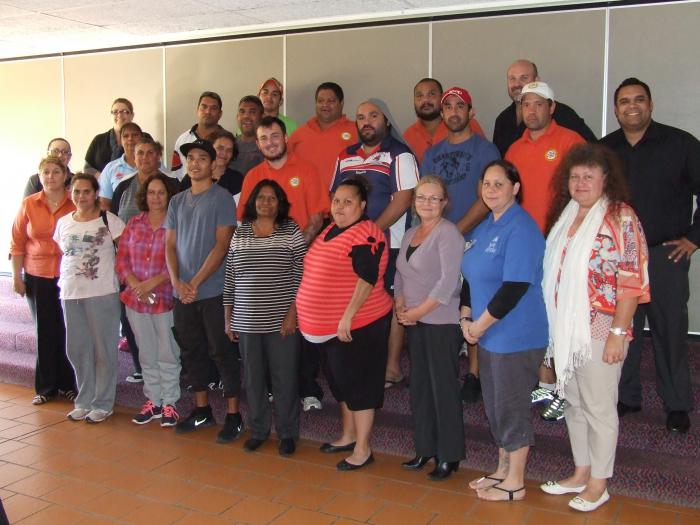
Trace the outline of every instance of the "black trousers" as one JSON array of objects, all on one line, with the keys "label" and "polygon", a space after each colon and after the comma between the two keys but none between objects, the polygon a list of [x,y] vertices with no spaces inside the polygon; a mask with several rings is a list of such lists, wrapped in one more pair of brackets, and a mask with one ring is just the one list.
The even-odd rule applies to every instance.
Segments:
[{"label": "black trousers", "polygon": [[68,360],[66,352],[66,336],[63,312],[59,296],[58,279],[33,276],[25,273],[26,298],[35,323],[37,342],[37,355],[35,377],[35,389],[37,394],[48,396],[56,395],[59,390],[66,391],[70,390],[77,391],[74,371]]},{"label": "black trousers", "polygon": [[624,362],[619,388],[619,400],[630,406],[641,406],[641,394],[640,367],[642,357],[643,341],[643,330],[646,318],[649,322],[656,369],[656,389],[667,411],[677,410],[690,411],[693,407],[688,359],[687,337],[688,327],[689,272],[690,262],[686,259],[676,263],[667,258],[673,246],[657,246],[649,248],[649,275],[651,298],[651,303],[639,305],[634,317],[634,339],[630,344],[627,356]]},{"label": "black trousers", "polygon": [[134,372],[141,373],[142,371],[139,359],[139,350],[136,339],[127,317],[124,303],[121,303],[121,313],[120,318],[122,335],[127,338],[134,367]]},{"label": "black trousers", "polygon": [[299,397],[303,398],[308,397],[315,397],[322,401],[324,393],[317,380],[321,366],[320,344],[312,343],[302,338],[299,356],[299,365],[298,369],[299,373],[298,381],[299,391]]},{"label": "black trousers", "polygon": [[414,423],[414,437],[416,456],[437,456],[440,461],[455,462],[465,458],[465,445],[463,415],[460,394],[459,369],[458,358],[463,338],[458,325],[417,324],[407,327],[408,347],[411,361],[410,372],[410,395],[411,407]]},{"label": "black trousers", "polygon": [[202,392],[208,389],[210,367],[209,360],[214,360],[223,384],[224,397],[238,397],[240,393],[240,367],[237,345],[230,341],[224,331],[224,311],[222,295],[200,300],[185,305],[176,298],[174,308],[174,333],[181,350],[181,357],[184,371],[195,392]]}]

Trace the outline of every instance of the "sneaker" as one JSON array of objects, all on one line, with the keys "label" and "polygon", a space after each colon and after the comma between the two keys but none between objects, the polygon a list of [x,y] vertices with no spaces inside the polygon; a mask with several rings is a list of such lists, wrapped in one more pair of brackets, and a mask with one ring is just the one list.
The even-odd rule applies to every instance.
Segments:
[{"label": "sneaker", "polygon": [[243,431],[244,425],[240,413],[228,413],[226,415],[223,427],[219,432],[216,439],[217,443],[225,444],[233,441],[239,437]]},{"label": "sneaker", "polygon": [[143,406],[140,412],[133,417],[132,422],[139,425],[145,424],[151,421],[151,420],[161,418],[161,414],[162,410],[160,406],[155,406],[149,399]]},{"label": "sneaker", "polygon": [[86,422],[91,423],[99,423],[104,421],[113,414],[113,411],[107,411],[100,409],[93,409],[87,414],[85,418]]},{"label": "sneaker", "polygon": [[468,343],[465,341],[462,345],[459,352],[459,356],[468,357],[469,352],[468,349]]},{"label": "sneaker", "polygon": [[554,392],[546,388],[537,388],[531,392],[531,401],[533,404],[538,403],[543,401],[552,400],[554,399]]},{"label": "sneaker", "polygon": [[74,421],[83,421],[90,412],[90,409],[80,408],[76,408],[67,414],[67,419]]},{"label": "sneaker", "polygon": [[557,395],[553,395],[553,398],[550,404],[544,408],[541,412],[541,416],[543,420],[550,421],[556,421],[560,420],[564,418],[564,411],[567,405],[566,400],[561,398]]},{"label": "sneaker", "polygon": [[178,422],[175,427],[176,433],[181,434],[187,433],[204,428],[214,426],[216,422],[213,416],[210,405],[205,407],[195,408],[186,419]]},{"label": "sneaker", "polygon": [[126,337],[121,337],[118,343],[118,350],[124,352],[130,352],[130,347],[128,341]]},{"label": "sneaker", "polygon": [[178,422],[179,418],[179,414],[173,405],[165,405],[162,410],[161,427],[170,427],[175,426]]},{"label": "sneaker", "polygon": [[316,397],[312,396],[302,398],[302,407],[304,412],[308,412],[312,409],[321,410],[322,408],[322,404],[320,400]]},{"label": "sneaker", "polygon": [[142,373],[136,372],[134,372],[134,373],[126,377],[126,382],[131,383],[143,383],[143,378]]},{"label": "sneaker", "polygon": [[467,373],[464,377],[464,382],[461,391],[461,398],[464,403],[474,403],[478,402],[481,396],[481,386],[479,378],[471,373]]},{"label": "sneaker", "polygon": [[70,389],[71,390],[59,390],[59,395],[65,397],[66,400],[73,402],[77,396],[76,392],[74,390]]}]

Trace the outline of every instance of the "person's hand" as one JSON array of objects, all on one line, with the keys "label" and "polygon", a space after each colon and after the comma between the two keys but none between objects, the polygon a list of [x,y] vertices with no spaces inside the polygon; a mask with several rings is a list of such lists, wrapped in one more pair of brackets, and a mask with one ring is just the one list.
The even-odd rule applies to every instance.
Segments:
[{"label": "person's hand", "polygon": [[133,292],[137,298],[140,302],[144,301],[148,295],[155,286],[149,285],[149,280],[139,282],[135,286],[131,286]]},{"label": "person's hand", "polygon": [[237,342],[239,338],[239,336],[238,332],[232,330],[230,326],[231,325],[226,325],[225,330],[225,332],[227,336],[231,342]]},{"label": "person's hand", "polygon": [[624,344],[626,335],[620,335],[620,336],[610,333],[607,337],[603,352],[602,360],[606,363],[612,365],[623,361],[625,357]]},{"label": "person's hand", "polygon": [[412,326],[416,324],[420,317],[417,313],[415,308],[405,308],[405,307],[401,310],[397,310],[397,319],[399,323],[405,326]]},{"label": "person's hand", "polygon": [[675,247],[668,256],[668,259],[672,260],[676,263],[685,257],[689,259],[698,248],[699,247],[685,237],[682,237],[678,239],[669,241],[663,243],[664,246],[675,246]]},{"label": "person's hand", "polygon": [[13,280],[13,291],[19,295],[23,297],[25,296],[26,292],[26,286],[24,282],[21,277],[15,277]]},{"label": "person's hand", "polygon": [[295,312],[290,310],[286,314],[281,326],[280,332],[283,337],[285,337],[289,335],[293,335],[296,331],[297,323],[296,316]]},{"label": "person's hand", "polygon": [[196,295],[196,289],[193,290],[190,284],[180,280],[177,280],[173,285],[176,291],[180,301],[184,304],[189,304],[195,301]]},{"label": "person's hand", "polygon": [[345,316],[343,316],[340,321],[338,325],[337,334],[338,339],[343,342],[352,342],[351,327],[352,319]]},{"label": "person's hand", "polygon": [[470,322],[466,320],[460,323],[464,339],[471,345],[476,345],[484,332],[479,330],[476,322]]}]

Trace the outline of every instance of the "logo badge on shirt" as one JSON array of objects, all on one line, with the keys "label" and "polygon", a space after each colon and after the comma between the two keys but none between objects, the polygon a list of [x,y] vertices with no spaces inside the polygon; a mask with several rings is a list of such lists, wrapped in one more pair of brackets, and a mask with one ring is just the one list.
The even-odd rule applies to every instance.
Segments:
[{"label": "logo badge on shirt", "polygon": [[485,251],[487,253],[496,253],[497,249],[497,246],[499,238],[500,237],[496,236],[490,242],[488,246]]},{"label": "logo badge on shirt", "polygon": [[351,133],[346,131],[341,134],[341,138],[346,141],[352,140],[351,139],[352,136]]},{"label": "logo badge on shirt", "polygon": [[550,161],[554,161],[558,156],[557,151],[553,149],[546,151],[545,156],[546,160]]},{"label": "logo badge on shirt", "polygon": [[297,188],[300,184],[300,179],[297,177],[292,177],[289,181],[290,186]]}]

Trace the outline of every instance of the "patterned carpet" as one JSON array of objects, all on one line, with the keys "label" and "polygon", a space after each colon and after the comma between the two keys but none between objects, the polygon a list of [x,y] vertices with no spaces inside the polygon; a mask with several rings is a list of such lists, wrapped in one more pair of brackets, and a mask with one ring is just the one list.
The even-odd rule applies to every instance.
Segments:
[{"label": "patterned carpet", "polygon": [[[625,417],[621,423],[615,474],[610,483],[611,492],[657,501],[700,508],[700,417],[691,413],[692,428],[688,434],[672,435],[665,428],[665,415],[654,387],[655,375],[650,343],[647,339],[642,368],[644,394],[643,411]],[[35,340],[30,316],[25,302],[12,294],[10,278],[0,276],[0,381],[32,386],[33,378]],[[532,409],[537,443],[530,455],[527,477],[535,480],[558,479],[573,469],[565,422],[549,423],[541,420]],[[384,408],[377,416],[372,445],[376,450],[405,457],[413,456],[412,423],[410,413],[408,388],[399,387],[387,391]],[[463,466],[491,473],[496,463],[496,449],[492,442],[482,403],[465,405],[464,414],[467,456]],[[339,408],[326,389],[323,410],[301,414],[301,437],[319,441],[330,440],[340,432]],[[120,353],[117,403],[122,406],[138,408],[144,403],[141,386],[127,383],[123,380],[132,370],[129,354]],[[696,406],[700,406],[700,342],[692,339],[689,343],[691,372]],[[221,420],[223,412],[223,400],[216,391],[211,397],[216,416]],[[187,413],[192,405],[190,394],[184,394],[179,406],[181,413]],[[403,363],[404,371],[409,370],[408,358],[404,355]],[[243,413],[246,408],[243,397]],[[401,458],[397,457],[397,468]]]}]

